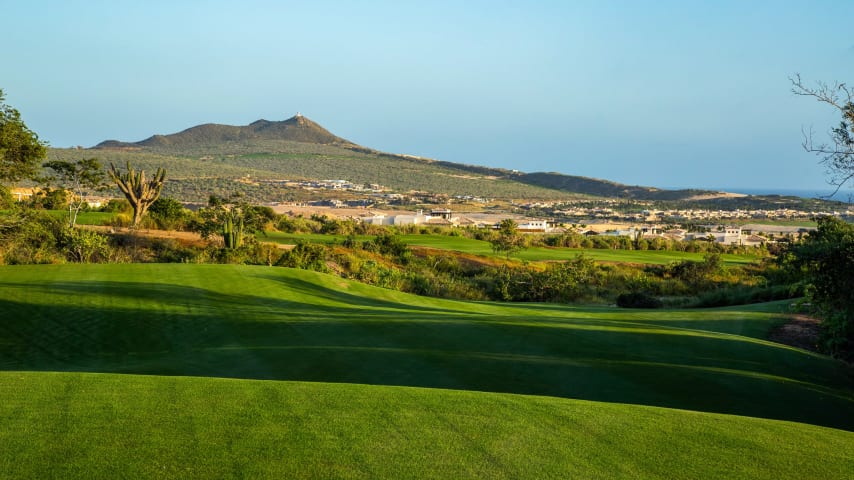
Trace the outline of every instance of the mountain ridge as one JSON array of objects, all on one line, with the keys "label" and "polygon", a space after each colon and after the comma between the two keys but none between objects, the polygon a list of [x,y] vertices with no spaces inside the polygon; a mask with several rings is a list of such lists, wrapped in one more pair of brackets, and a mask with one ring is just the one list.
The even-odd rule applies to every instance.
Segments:
[{"label": "mountain ridge", "polygon": [[107,140],[95,145],[93,149],[132,149],[148,147],[179,147],[191,145],[212,144],[237,141],[262,140],[281,140],[348,147],[359,147],[356,144],[333,134],[315,122],[298,113],[283,121],[257,120],[247,125],[239,126],[211,123],[200,124],[175,133],[166,135],[156,134],[137,142],[126,142],[115,140]]},{"label": "mountain ridge", "polygon": [[107,140],[95,145],[92,149],[124,151],[151,150],[185,153],[203,148],[241,143],[262,153],[266,147],[261,144],[269,141],[288,142],[294,145],[305,145],[306,154],[311,149],[309,145],[331,146],[360,154],[371,155],[404,161],[430,164],[470,174],[484,175],[532,186],[546,188],[556,191],[615,198],[626,198],[642,200],[676,200],[688,198],[700,194],[715,194],[715,191],[691,189],[673,190],[625,184],[603,179],[571,175],[555,172],[536,172],[528,173],[502,168],[464,164],[416,156],[384,152],[360,145],[335,135],[317,123],[299,113],[287,119],[281,121],[257,120],[245,126],[238,126],[210,123],[200,124],[172,134],[163,135],[157,134],[137,142],[125,142],[114,140]]}]

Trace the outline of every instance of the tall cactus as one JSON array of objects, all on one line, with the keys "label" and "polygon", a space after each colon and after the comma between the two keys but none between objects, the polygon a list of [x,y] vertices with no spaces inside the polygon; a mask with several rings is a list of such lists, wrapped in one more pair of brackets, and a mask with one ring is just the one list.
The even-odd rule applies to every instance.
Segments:
[{"label": "tall cactus", "polygon": [[243,217],[238,209],[233,209],[226,212],[223,223],[222,234],[225,248],[232,249],[242,246],[243,242],[244,222]]},{"label": "tall cactus", "polygon": [[128,200],[134,210],[132,226],[136,227],[147,210],[159,197],[163,187],[165,179],[165,170],[159,166],[152,179],[146,180],[144,170],[135,171],[128,161],[126,173],[120,173],[112,162],[110,165],[109,175]]}]

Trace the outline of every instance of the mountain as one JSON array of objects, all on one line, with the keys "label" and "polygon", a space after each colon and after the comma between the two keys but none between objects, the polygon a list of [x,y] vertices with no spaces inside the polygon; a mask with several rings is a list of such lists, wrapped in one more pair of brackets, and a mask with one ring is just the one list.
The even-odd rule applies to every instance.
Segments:
[{"label": "mountain", "polygon": [[192,127],[177,133],[166,135],[154,135],[142,141],[129,143],[113,140],[104,141],[95,146],[96,149],[133,149],[147,147],[167,147],[178,148],[202,145],[212,145],[229,142],[260,140],[277,140],[326,145],[335,145],[347,147],[359,147],[353,143],[334,135],[317,123],[298,113],[287,120],[279,121],[258,120],[246,126],[235,126],[209,123]]},{"label": "mountain", "polygon": [[515,177],[519,182],[563,191],[586,192],[600,196],[608,197],[665,201],[674,200],[684,200],[699,196],[716,196],[719,192],[713,192],[705,190],[692,189],[668,190],[651,187],[626,185],[611,181],[593,178],[567,175],[555,172],[536,172],[520,174]]},{"label": "mountain", "polygon": [[249,175],[254,178],[299,178],[308,179],[343,178],[362,183],[378,183],[402,191],[418,190],[453,195],[474,195],[498,198],[563,198],[575,194],[615,198],[646,200],[683,200],[702,195],[713,198],[718,192],[698,190],[665,190],[652,187],[626,185],[606,180],[547,172],[526,173],[514,170],[462,164],[407,155],[387,153],[361,146],[337,136],[303,115],[298,114],[284,121],[257,120],[246,126],[203,124],[170,135],[155,135],[139,142],[104,141],[92,148],[103,151],[103,155],[138,152],[142,165],[151,160],[152,155],[164,156],[173,177],[233,178]]}]

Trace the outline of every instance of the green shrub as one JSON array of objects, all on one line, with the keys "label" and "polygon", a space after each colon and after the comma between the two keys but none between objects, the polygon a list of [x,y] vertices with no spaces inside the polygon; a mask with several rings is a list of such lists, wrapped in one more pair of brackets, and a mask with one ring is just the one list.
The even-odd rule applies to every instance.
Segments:
[{"label": "green shrub", "polygon": [[107,237],[97,232],[85,229],[75,228],[65,228],[62,232],[60,239],[60,246],[64,249],[69,260],[76,262],[83,263],[104,262],[109,261],[111,252]]},{"label": "green shrub", "polygon": [[160,196],[149,208],[148,212],[154,221],[158,228],[166,230],[181,230],[185,228],[190,215],[189,210],[185,209],[182,203],[172,198]]},{"label": "green shrub", "polygon": [[43,211],[24,208],[19,210],[0,212],[0,260],[6,264],[60,263],[65,261],[65,257],[59,249],[57,240],[62,231],[63,222]]},{"label": "green shrub", "polygon": [[276,266],[295,268],[325,272],[329,270],[326,264],[326,248],[322,245],[303,242],[299,242],[294,248],[282,254],[275,263]]},{"label": "green shrub", "polygon": [[663,302],[659,299],[647,293],[641,292],[634,292],[632,293],[625,293],[618,295],[616,302],[617,306],[624,308],[644,308],[648,309],[663,308]]}]

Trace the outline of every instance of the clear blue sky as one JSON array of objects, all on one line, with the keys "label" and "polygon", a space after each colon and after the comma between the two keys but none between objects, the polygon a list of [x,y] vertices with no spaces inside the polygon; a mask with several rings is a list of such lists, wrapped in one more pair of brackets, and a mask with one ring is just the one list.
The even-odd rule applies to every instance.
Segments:
[{"label": "clear blue sky", "polygon": [[0,1],[4,47],[0,67],[0,86],[31,128],[54,146],[93,145],[108,138],[135,142],[156,133],[172,133],[200,123],[246,124],[257,119],[282,120],[299,111],[338,135],[372,148],[474,164],[598,177],[631,184],[691,187],[819,188],[825,186],[822,168],[800,146],[802,125],[822,132],[840,120],[826,107],[791,94],[788,76],[799,72],[807,80],[854,82],[854,1],[533,1],[529,2],[481,1],[298,1]]}]

